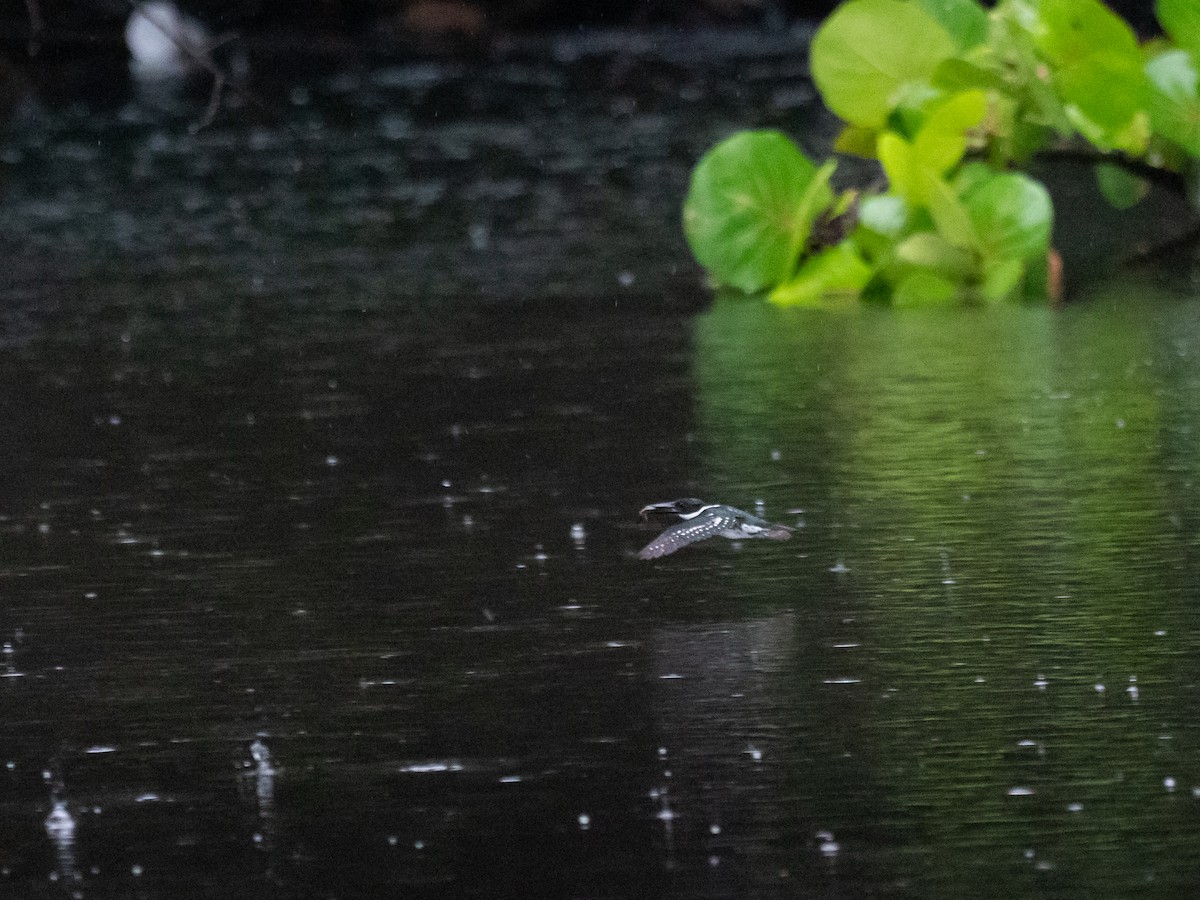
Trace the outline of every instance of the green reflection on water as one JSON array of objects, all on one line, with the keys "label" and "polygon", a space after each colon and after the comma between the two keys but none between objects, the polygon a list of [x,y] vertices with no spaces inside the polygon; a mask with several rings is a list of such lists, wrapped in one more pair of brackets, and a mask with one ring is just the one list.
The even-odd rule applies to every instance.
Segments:
[{"label": "green reflection on water", "polygon": [[[797,649],[800,689],[810,693],[804,752],[822,772],[795,773],[798,781],[826,775],[844,787],[859,779],[859,806],[815,788],[800,789],[807,800],[852,830],[869,814],[898,849],[876,858],[876,883],[917,881],[964,897],[996,876],[1074,888],[1184,884],[1200,873],[1188,849],[1200,832],[1191,786],[1200,782],[1196,704],[1195,521],[1200,315],[1192,306],[1117,285],[1091,305],[1056,310],[1022,307],[908,315],[867,308],[835,313],[788,310],[733,300],[719,302],[694,326],[697,435],[708,493],[735,501],[759,498],[776,519],[790,506],[805,507],[802,551],[768,569],[759,558],[732,574],[745,595],[803,602],[810,637]],[[840,656],[828,649],[848,633],[859,647]],[[854,684],[829,685],[845,674]]]}]

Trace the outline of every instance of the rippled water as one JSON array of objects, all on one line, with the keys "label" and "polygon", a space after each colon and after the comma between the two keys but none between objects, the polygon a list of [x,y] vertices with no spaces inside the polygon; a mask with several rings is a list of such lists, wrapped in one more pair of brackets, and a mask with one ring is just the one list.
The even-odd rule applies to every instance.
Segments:
[{"label": "rippled water", "polygon": [[[299,135],[236,118],[192,137],[134,99],[110,114],[44,110],[6,136],[2,240],[23,252],[3,287],[0,430],[0,895],[19,897],[751,897],[1184,896],[1200,878],[1200,755],[1197,578],[1200,312],[1187,288],[1113,282],[1079,305],[912,315],[778,311],[756,303],[705,302],[677,233],[677,205],[693,154],[733,120],[794,118],[803,70],[783,47],[680,56],[669,43],[625,47],[562,42],[552,64],[517,46],[481,64],[400,65],[317,77],[289,97]],[[635,515],[643,503],[693,494],[756,509],[800,530],[790,543],[711,543],[647,564],[633,554],[654,535]]]}]

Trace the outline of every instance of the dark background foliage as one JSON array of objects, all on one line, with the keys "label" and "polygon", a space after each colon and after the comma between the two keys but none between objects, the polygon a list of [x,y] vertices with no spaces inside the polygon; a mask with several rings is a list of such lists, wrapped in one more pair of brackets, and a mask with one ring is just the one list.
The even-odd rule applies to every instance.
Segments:
[{"label": "dark background foliage", "polygon": [[[550,30],[586,26],[598,26],[763,24],[777,27],[793,19],[820,19],[838,4],[835,0],[181,0],[179,7],[216,27],[256,31],[316,28],[329,33],[353,33],[393,27],[399,30]],[[41,24],[42,45],[115,39],[132,6],[130,0],[27,0],[6,5],[0,15],[0,32],[6,52],[27,44],[31,19]],[[1109,4],[1145,34],[1154,28],[1152,4],[1143,0],[1110,0]]]}]

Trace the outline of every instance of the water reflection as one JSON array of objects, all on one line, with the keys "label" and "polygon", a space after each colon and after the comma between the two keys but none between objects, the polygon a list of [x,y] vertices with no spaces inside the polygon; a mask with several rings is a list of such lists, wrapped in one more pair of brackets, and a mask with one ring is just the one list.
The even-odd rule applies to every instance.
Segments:
[{"label": "water reflection", "polygon": [[55,859],[55,868],[51,877],[59,882],[70,896],[78,898],[84,895],[78,888],[77,883],[82,881],[82,875],[77,871],[76,856],[76,823],[70,812],[66,801],[55,798],[52,802],[52,808],[44,823],[46,833],[54,847]]},{"label": "water reflection", "polygon": [[252,764],[251,771],[246,774],[253,783],[257,814],[261,827],[253,836],[254,843],[263,850],[268,852],[274,849],[276,828],[275,803],[275,780],[277,772],[267,745],[261,737],[254,740],[249,747]]},{"label": "water reflection", "polygon": [[[823,686],[862,684],[860,696],[834,717],[845,721],[846,737],[829,748],[859,760],[881,806],[872,819],[921,831],[929,854],[961,853],[964,827],[995,851],[973,868],[937,869],[955,896],[978,892],[988,876],[1014,878],[1018,858],[1059,887],[1107,867],[1132,891],[1144,872],[1163,873],[1134,845],[1100,838],[1109,825],[1087,814],[1097,808],[1136,829],[1164,813],[1158,766],[1179,764],[1179,718],[1168,727],[1144,710],[1146,679],[1165,686],[1178,677],[1183,645],[1163,646],[1161,624],[1190,614],[1191,557],[1177,519],[1178,490],[1195,491],[1174,472],[1193,470],[1190,454],[1163,459],[1162,436],[1179,430],[1163,409],[1190,392],[1175,365],[1160,366],[1140,309],[1011,310],[941,319],[898,319],[865,311],[850,315],[798,315],[754,305],[725,303],[696,322],[698,404],[707,478],[729,490],[764,492],[789,503],[799,487],[809,508],[806,536],[813,558],[839,560],[830,570],[844,579],[823,600],[841,607],[836,647],[852,635],[856,670],[832,669]],[[1128,790],[1128,770],[1144,771],[1149,792]],[[1178,325],[1194,334],[1196,317],[1184,314]],[[759,567],[739,577],[758,587]],[[1194,761],[1194,732],[1189,731],[1187,757]],[[740,352],[754,345],[753,365]]]},{"label": "water reflection", "polygon": [[778,808],[766,798],[780,795],[790,774],[795,726],[786,712],[789,676],[794,670],[796,615],[788,611],[767,617],[657,628],[651,646],[656,682],[652,712],[655,732],[661,743],[657,751],[658,777],[650,792],[668,867],[676,864],[676,834],[689,851],[717,866],[727,854],[738,867],[762,851],[751,836],[776,831],[785,822]]}]

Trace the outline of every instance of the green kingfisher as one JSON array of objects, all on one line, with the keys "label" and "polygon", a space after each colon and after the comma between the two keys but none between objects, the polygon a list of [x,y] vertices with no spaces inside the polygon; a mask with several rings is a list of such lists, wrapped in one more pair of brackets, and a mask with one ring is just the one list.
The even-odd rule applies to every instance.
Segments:
[{"label": "green kingfisher", "polygon": [[694,497],[647,505],[640,510],[642,520],[655,515],[679,517],[680,521],[670,526],[637,554],[640,559],[652,559],[672,553],[687,545],[719,535],[732,540],[759,538],[775,540],[789,540],[794,529],[786,525],[775,524],[740,509],[725,505],[708,503]]}]

